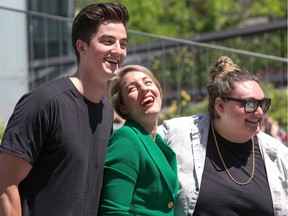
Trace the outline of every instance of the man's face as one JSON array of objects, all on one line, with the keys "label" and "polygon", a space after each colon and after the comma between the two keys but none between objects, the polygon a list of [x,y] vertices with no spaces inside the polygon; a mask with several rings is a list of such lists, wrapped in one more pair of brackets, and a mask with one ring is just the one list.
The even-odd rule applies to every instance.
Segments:
[{"label": "man's face", "polygon": [[109,79],[116,75],[119,69],[125,61],[126,56],[127,34],[125,27],[122,23],[105,22],[100,25],[97,32],[91,37],[90,43],[89,47],[85,42],[84,48],[84,52],[80,53],[81,57],[79,62],[82,63],[86,70],[96,75],[98,79]]}]

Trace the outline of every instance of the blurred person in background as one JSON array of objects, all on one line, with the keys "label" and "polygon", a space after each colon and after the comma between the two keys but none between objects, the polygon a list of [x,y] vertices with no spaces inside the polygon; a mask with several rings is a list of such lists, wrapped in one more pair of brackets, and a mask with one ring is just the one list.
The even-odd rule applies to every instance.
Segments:
[{"label": "blurred person in background", "polygon": [[199,114],[187,117],[176,118],[165,121],[159,126],[157,131],[175,152],[177,156],[178,173],[180,184],[180,188],[175,205],[175,215],[185,215],[202,216],[211,215],[216,216],[231,215],[276,216],[283,216],[288,214],[288,148],[274,138],[260,130],[262,120],[270,106],[271,100],[265,96],[260,83],[257,77],[236,65],[229,57],[223,56],[210,68],[211,81],[207,86],[209,99],[208,114]]},{"label": "blurred person in background", "polygon": [[99,215],[147,215],[151,216],[168,215],[174,215],[174,203],[178,189],[178,184],[176,161],[175,153],[171,149],[156,132],[163,98],[162,91],[159,83],[154,76],[151,71],[144,67],[137,65],[128,65],[121,69],[116,77],[112,80],[109,92],[109,95],[114,108],[118,115],[125,120],[124,126],[114,132],[110,138],[104,170],[104,176],[99,213]]},{"label": "blurred person in background", "polygon": [[52,81],[26,94],[19,100],[9,121],[0,146],[0,216],[21,215],[25,216],[32,215],[60,215],[97,215],[98,207],[103,176],[104,164],[109,138],[112,131],[113,115],[113,109],[105,94],[108,81],[117,74],[126,57],[128,11],[124,5],[116,3],[101,3],[89,5],[82,9],[75,18],[72,27],[72,42],[77,59],[77,70],[74,75]]}]

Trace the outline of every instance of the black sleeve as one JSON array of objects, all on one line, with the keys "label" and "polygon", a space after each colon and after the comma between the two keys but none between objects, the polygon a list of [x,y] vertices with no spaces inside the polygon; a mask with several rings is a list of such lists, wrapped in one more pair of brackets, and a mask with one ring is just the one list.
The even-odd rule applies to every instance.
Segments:
[{"label": "black sleeve", "polygon": [[0,146],[0,150],[13,155],[19,157],[23,159],[32,165],[34,164],[42,148],[46,138],[48,131],[48,127],[46,123],[46,115],[45,106],[43,98],[39,93],[31,92],[26,94],[20,99],[16,105],[12,115],[9,120],[5,132],[4,131],[2,142]]}]

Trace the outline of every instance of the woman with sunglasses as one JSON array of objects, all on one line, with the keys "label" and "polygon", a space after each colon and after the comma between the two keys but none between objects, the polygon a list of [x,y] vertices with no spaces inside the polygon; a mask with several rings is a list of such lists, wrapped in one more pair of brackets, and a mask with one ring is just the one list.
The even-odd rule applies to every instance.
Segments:
[{"label": "woman with sunglasses", "polygon": [[228,215],[279,216],[288,215],[288,148],[278,141],[259,129],[264,116],[270,106],[271,100],[265,96],[257,77],[236,65],[227,56],[222,56],[210,69],[211,82],[207,86],[209,99],[208,110],[209,114],[200,114],[188,117],[181,117],[166,121],[158,128],[158,132],[176,153],[180,188],[175,205],[175,215],[188,215],[199,216],[208,215],[219,216]]}]

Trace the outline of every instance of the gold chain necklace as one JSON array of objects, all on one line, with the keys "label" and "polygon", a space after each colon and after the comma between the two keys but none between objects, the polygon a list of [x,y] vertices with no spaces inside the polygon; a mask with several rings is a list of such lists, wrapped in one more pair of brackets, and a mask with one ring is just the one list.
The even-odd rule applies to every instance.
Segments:
[{"label": "gold chain necklace", "polygon": [[245,182],[240,182],[238,181],[232,176],[227,167],[220,151],[219,147],[215,134],[213,125],[211,124],[212,131],[213,135],[217,150],[219,156],[227,174],[233,182],[239,185],[244,186],[249,184],[252,180],[254,176],[255,168],[255,158],[254,145],[254,141],[252,137],[251,141],[252,139],[252,172],[250,178]]}]

